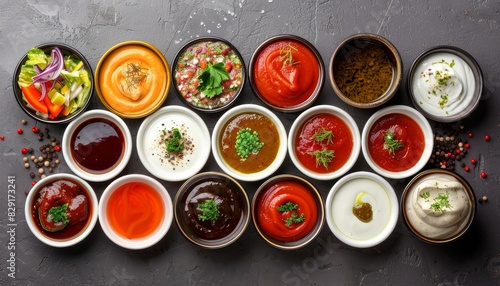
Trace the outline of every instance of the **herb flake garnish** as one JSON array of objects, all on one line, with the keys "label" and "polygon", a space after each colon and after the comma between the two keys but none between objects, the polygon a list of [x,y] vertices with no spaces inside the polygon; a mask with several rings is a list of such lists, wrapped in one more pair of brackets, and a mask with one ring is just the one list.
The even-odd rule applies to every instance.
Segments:
[{"label": "herb flake garnish", "polygon": [[286,226],[290,227],[293,224],[291,223],[295,223],[297,224],[303,222],[305,219],[305,215],[303,212],[300,216],[295,213],[294,212],[291,216],[286,219],[282,220],[284,221]]},{"label": "herb flake garnish", "polygon": [[259,140],[259,136],[258,132],[254,131],[250,128],[241,128],[237,133],[235,145],[236,151],[239,156],[243,159],[247,159],[250,153],[255,153],[259,152],[264,145],[264,143]]},{"label": "herb flake garnish", "polygon": [[[303,222],[306,218],[304,213],[303,213],[299,215],[295,212],[294,212],[287,218],[282,220],[284,221],[286,226],[290,227],[293,223],[298,224]],[[290,201],[286,203],[281,205],[276,209],[280,212],[288,212],[296,210],[300,207],[298,205]]]},{"label": "herb flake garnish", "polygon": [[198,204],[197,209],[201,211],[203,213],[198,215],[198,217],[201,221],[205,221],[209,220],[213,222],[214,222],[219,218],[220,214],[219,212],[217,203],[212,199],[208,199]]},{"label": "herb flake garnish", "polygon": [[52,221],[56,223],[60,222],[63,224],[67,224],[69,221],[67,211],[68,207],[68,203],[62,205],[50,208],[48,212],[48,218]]},{"label": "herb flake garnish", "polygon": [[[184,150],[184,142],[181,134],[178,128],[172,128],[172,136],[171,136],[165,140],[165,142],[167,149],[168,153],[174,153],[179,152]],[[166,135],[166,131],[163,131],[163,134]]]},{"label": "herb flake garnish", "polygon": [[284,212],[294,210],[298,208],[298,204],[293,203],[293,202],[290,201],[285,204],[279,206],[277,209],[280,212]]},{"label": "herb flake garnish", "polygon": [[226,71],[223,63],[217,63],[213,65],[208,63],[206,67],[197,79],[200,80],[200,85],[196,88],[205,95],[210,98],[212,98],[222,93],[223,90],[222,81],[230,79],[229,73]]},{"label": "herb flake garnish", "polygon": [[445,209],[452,209],[452,207],[449,201],[449,195],[448,193],[444,194],[445,193],[440,193],[433,199],[434,201],[435,202],[430,205],[432,206],[430,206],[434,213],[435,212],[439,212],[444,213],[445,211]]},{"label": "herb flake garnish", "polygon": [[287,65],[285,64],[294,65],[300,63],[299,61],[295,61],[293,58],[293,51],[298,51],[298,49],[289,43],[287,46],[283,47],[280,48],[280,59],[283,63],[283,66]]},{"label": "herb flake garnish", "polygon": [[312,152],[308,152],[308,154],[316,157],[316,167],[322,165],[327,169],[330,162],[332,162],[335,157],[334,152],[333,150],[324,149],[322,150],[317,150]]},{"label": "herb flake garnish", "polygon": [[398,140],[394,138],[394,134],[389,130],[387,130],[385,135],[384,138],[384,149],[388,149],[389,151],[389,153],[394,154],[396,150],[397,150],[403,147],[403,144]]},{"label": "herb flake garnish", "polygon": [[332,131],[329,131],[321,127],[312,135],[310,139],[319,142],[323,142],[321,141],[327,140],[327,144],[329,144],[333,142],[333,138],[334,136]]}]

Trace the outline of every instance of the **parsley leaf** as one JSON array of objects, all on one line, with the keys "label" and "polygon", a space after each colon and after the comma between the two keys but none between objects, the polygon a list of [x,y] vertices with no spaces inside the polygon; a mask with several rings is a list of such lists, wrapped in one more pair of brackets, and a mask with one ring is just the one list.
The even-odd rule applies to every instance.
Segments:
[{"label": "parsley leaf", "polygon": [[397,150],[402,147],[403,147],[403,144],[398,140],[394,138],[394,134],[389,130],[387,130],[385,135],[384,138],[384,149],[388,149],[389,151],[389,153],[394,154],[396,150]]},{"label": "parsley leaf", "polygon": [[221,94],[223,90],[222,81],[230,79],[229,73],[225,69],[223,63],[217,63],[213,65],[208,63],[206,67],[198,78],[200,81],[200,85],[196,88],[208,97],[212,98],[217,95]]},{"label": "parsley leaf", "polygon": [[68,214],[67,216],[68,203],[62,205],[50,208],[48,212],[48,218],[54,222],[56,223],[61,222],[61,223],[65,224],[69,223]]},{"label": "parsley leaf", "polygon": [[[165,141],[168,153],[172,153],[179,152],[184,150],[184,141],[182,140],[182,136],[178,128],[172,128],[171,132],[168,132],[172,134]],[[164,135],[166,135],[166,133],[164,130]]]},{"label": "parsley leaf", "polygon": [[201,221],[204,221],[209,220],[213,222],[217,220],[219,218],[220,214],[219,212],[217,203],[212,199],[208,199],[203,202],[198,204],[197,209],[203,212],[201,213],[203,214],[199,214],[198,217]]},{"label": "parsley leaf", "polygon": [[277,209],[280,212],[284,212],[294,210],[298,208],[298,205],[290,201],[285,204],[280,205]]}]

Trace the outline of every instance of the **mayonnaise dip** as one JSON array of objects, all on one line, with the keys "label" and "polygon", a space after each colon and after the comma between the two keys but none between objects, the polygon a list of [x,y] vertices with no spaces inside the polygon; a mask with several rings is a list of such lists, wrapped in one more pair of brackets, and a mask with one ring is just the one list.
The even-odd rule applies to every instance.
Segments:
[{"label": "mayonnaise dip", "polygon": [[451,238],[460,233],[469,222],[472,212],[471,201],[467,191],[462,183],[450,175],[444,174],[431,174],[416,182],[408,191],[405,201],[404,210],[407,221],[415,231],[422,236],[431,239],[443,240]]}]

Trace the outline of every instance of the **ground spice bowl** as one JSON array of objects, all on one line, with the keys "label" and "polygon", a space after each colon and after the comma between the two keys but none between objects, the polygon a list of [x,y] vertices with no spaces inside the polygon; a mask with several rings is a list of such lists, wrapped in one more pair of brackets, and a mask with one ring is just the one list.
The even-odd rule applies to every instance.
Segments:
[{"label": "ground spice bowl", "polygon": [[[401,84],[403,76],[403,61],[396,47],[388,40],[380,35],[365,33],[359,33],[351,36],[342,41],[335,50],[330,60],[329,69],[329,77],[332,88],[336,95],[344,102],[354,107],[366,109],[377,107],[389,101],[397,92]],[[387,56],[390,63],[390,68],[392,71],[392,77],[389,86],[376,98],[372,100],[364,102],[356,101],[347,96],[337,83],[337,80],[340,78],[338,68],[341,57],[350,57],[355,53],[374,46],[380,48]]]}]

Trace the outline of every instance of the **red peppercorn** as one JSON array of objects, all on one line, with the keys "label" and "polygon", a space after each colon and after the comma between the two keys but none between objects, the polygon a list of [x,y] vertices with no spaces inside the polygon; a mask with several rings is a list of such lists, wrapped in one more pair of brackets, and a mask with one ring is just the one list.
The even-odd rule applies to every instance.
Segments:
[{"label": "red peppercorn", "polygon": [[472,133],[468,133],[468,137],[471,138],[473,137],[473,134]]},{"label": "red peppercorn", "polygon": [[21,153],[23,154],[27,154],[29,150],[27,150],[29,149],[25,147],[21,149]]},{"label": "red peppercorn", "polygon": [[61,151],[61,148],[58,144],[57,146],[56,144],[55,149],[57,152]]},{"label": "red peppercorn", "polygon": [[453,155],[451,154],[453,153],[449,152],[447,153],[448,157],[451,157]]},{"label": "red peppercorn", "polygon": [[489,135],[485,135],[484,138],[485,141],[490,141],[490,136]]},{"label": "red peppercorn", "polygon": [[461,153],[460,149],[456,149],[455,152],[456,154],[460,154]]},{"label": "red peppercorn", "polygon": [[481,172],[480,174],[481,178],[486,178],[487,176],[488,175],[484,172]]},{"label": "red peppercorn", "polygon": [[23,134],[23,130],[20,128],[18,128],[17,131],[18,134]]},{"label": "red peppercorn", "polygon": [[469,172],[470,170],[471,169],[467,166],[465,166],[464,169],[466,172]]},{"label": "red peppercorn", "polygon": [[36,181],[32,181],[31,185],[32,183],[32,186],[36,186],[34,185],[38,182]]},{"label": "red peppercorn", "polygon": [[471,161],[470,161],[472,165],[474,165],[478,162],[473,158],[472,157]]},{"label": "red peppercorn", "polygon": [[446,166],[448,164],[446,163],[448,162],[444,161],[443,160],[442,165]]},{"label": "red peppercorn", "polygon": [[468,143],[464,144],[464,147],[467,149],[471,148],[470,147],[470,145],[471,144]]},{"label": "red peppercorn", "polygon": [[3,141],[5,140],[5,136],[1,135],[3,136],[0,136],[0,140]]},{"label": "red peppercorn", "polygon": [[31,130],[33,133],[38,133],[39,132],[39,128],[37,126],[33,126]]}]

